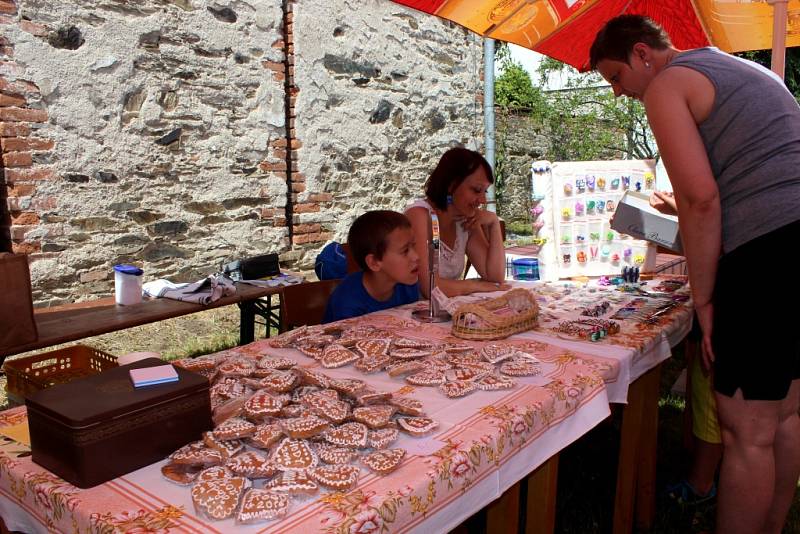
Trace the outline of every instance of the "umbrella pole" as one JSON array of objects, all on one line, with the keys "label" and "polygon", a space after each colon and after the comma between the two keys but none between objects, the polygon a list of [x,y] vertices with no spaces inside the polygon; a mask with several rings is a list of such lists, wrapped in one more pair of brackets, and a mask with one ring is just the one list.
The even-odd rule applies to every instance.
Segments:
[{"label": "umbrella pole", "polygon": [[783,79],[785,76],[785,59],[786,37],[786,31],[788,0],[767,0],[773,7],[773,34],[771,70]]}]

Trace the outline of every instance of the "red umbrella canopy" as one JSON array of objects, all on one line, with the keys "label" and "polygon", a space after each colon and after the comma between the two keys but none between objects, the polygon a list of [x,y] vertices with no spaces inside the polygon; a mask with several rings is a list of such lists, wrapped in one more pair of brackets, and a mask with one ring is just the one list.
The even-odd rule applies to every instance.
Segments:
[{"label": "red umbrella canopy", "polygon": [[571,65],[581,71],[589,70],[589,50],[596,34],[608,20],[622,14],[638,14],[648,16],[663,26],[678,49],[696,48],[709,45],[709,40],[691,0],[463,0],[393,0],[403,5],[453,21],[481,35],[523,46]]}]

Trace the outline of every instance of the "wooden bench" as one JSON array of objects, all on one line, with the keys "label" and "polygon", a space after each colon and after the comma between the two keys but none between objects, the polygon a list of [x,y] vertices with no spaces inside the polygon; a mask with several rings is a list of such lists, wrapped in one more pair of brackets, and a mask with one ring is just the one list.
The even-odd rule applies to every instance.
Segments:
[{"label": "wooden bench", "polygon": [[240,345],[254,341],[256,315],[262,317],[267,322],[267,334],[270,325],[276,326],[278,307],[272,303],[272,296],[281,294],[283,287],[258,287],[246,284],[237,284],[237,293],[206,305],[184,302],[163,298],[154,299],[146,298],[139,304],[128,306],[117,305],[112,297],[48,308],[38,308],[33,312],[39,336],[35,342],[0,350],[0,363],[7,356],[116,331],[238,303],[240,310]]}]

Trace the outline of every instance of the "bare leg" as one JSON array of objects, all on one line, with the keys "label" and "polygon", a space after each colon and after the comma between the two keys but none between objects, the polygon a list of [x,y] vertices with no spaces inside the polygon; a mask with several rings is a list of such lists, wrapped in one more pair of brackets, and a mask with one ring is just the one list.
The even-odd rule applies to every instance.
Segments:
[{"label": "bare leg", "polygon": [[800,472],[800,417],[798,417],[798,407],[800,407],[800,380],[796,380],[792,383],[788,396],[782,401],[781,410],[781,417],[775,439],[774,448],[776,471],[775,487],[773,500],[765,526],[764,532],[779,534],[784,524],[785,519],[794,497]]},{"label": "bare leg", "polygon": [[718,465],[722,457],[722,445],[718,443],[711,443],[695,437],[693,455],[691,467],[687,477],[687,481],[696,491],[700,496],[708,494],[714,483],[714,479]]},{"label": "bare leg", "polygon": [[774,445],[781,415],[782,401],[769,401],[747,400],[743,398],[741,390],[737,390],[733,397],[716,394],[724,451],[721,469],[716,531],[727,534],[750,534],[763,532],[773,501],[776,479]]}]

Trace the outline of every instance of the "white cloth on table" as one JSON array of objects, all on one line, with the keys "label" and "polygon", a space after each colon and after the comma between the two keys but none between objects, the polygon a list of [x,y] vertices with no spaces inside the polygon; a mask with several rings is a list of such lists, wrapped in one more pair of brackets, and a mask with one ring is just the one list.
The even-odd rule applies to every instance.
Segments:
[{"label": "white cloth on table", "polygon": [[[456,238],[452,249],[440,239],[438,273],[440,278],[449,279],[461,279],[464,272],[465,264],[466,248],[469,237],[469,233],[463,228],[461,224],[456,223]],[[426,199],[417,199],[405,208],[405,212],[412,208],[421,207],[427,210],[430,214],[433,210],[433,208]]]},{"label": "white cloth on table", "polygon": [[197,282],[176,284],[164,279],[157,280],[143,284],[143,291],[145,295],[157,298],[164,298],[206,305],[223,297],[232,295],[236,293],[236,288],[232,280],[220,275],[211,275]]},{"label": "white cloth on table", "polygon": [[303,277],[281,274],[274,277],[265,279],[247,280],[238,280],[237,283],[246,284],[261,287],[278,287],[298,284],[303,281]]}]

